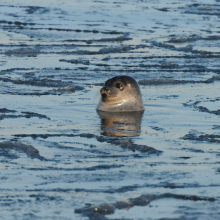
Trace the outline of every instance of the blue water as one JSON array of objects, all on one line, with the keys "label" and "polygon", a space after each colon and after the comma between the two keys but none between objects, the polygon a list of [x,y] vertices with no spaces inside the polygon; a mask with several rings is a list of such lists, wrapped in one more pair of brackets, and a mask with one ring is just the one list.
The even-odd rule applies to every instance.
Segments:
[{"label": "blue water", "polygon": [[[162,219],[219,219],[219,214],[220,134],[219,72],[220,42],[219,32],[220,6],[218,1],[125,1],[52,1],[46,0],[31,2],[13,0],[0,2],[0,101],[0,187],[1,191],[0,204],[0,214],[6,219]],[[99,90],[107,79],[119,75],[130,75],[140,84],[145,108],[143,116],[138,119],[134,117],[108,116],[104,121],[95,110],[100,97]],[[111,213],[108,207],[103,214],[100,209],[104,203],[113,208]],[[124,210],[117,207],[118,202],[125,204]],[[142,195],[149,203],[144,203]]]}]

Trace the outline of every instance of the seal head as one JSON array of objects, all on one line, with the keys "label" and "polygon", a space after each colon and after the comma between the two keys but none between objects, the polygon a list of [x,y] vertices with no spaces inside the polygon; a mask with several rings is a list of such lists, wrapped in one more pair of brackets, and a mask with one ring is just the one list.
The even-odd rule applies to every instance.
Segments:
[{"label": "seal head", "polygon": [[96,109],[99,111],[114,112],[125,112],[144,111],[144,107],[140,89],[138,84],[133,78],[128,76],[123,75],[121,76],[117,76],[110,79],[106,81],[104,87],[100,89],[101,97]]}]

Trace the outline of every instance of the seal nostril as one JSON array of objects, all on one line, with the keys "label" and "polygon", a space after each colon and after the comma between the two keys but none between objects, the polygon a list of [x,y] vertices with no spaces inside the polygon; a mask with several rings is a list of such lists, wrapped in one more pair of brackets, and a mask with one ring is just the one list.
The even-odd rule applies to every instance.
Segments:
[{"label": "seal nostril", "polygon": [[103,95],[109,93],[110,93],[108,88],[104,86],[105,87],[101,88],[100,92],[102,96]]}]

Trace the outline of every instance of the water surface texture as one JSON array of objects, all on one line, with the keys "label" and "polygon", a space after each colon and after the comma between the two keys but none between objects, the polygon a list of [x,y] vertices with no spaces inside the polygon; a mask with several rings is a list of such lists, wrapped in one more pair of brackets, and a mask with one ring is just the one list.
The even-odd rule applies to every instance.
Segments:
[{"label": "water surface texture", "polygon": [[[0,4],[0,160],[0,214],[6,219],[66,220],[73,219],[182,219],[219,219],[220,213],[220,92],[220,0],[142,0],[99,1],[43,0],[32,1],[20,0],[2,0]],[[106,80],[117,75],[128,75],[137,79],[142,92],[145,109],[144,114],[97,114],[95,109],[99,99],[99,90]]]}]

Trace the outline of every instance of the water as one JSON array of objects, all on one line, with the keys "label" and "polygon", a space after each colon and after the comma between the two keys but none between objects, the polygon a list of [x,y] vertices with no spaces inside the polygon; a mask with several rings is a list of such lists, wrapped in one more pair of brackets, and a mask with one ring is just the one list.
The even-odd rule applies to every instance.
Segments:
[{"label": "water", "polygon": [[[220,5],[218,1],[160,1],[67,1],[40,0],[34,2],[16,1],[1,1],[0,20],[0,132],[0,180],[1,198],[0,196],[1,215],[6,219],[176,219],[219,219],[220,134],[220,124],[218,120],[220,115],[219,76],[220,38],[219,11]],[[132,76],[139,82],[145,107],[145,113],[139,116],[113,115],[98,115],[95,109],[99,99],[99,91],[104,82],[111,77],[122,74]]]}]

